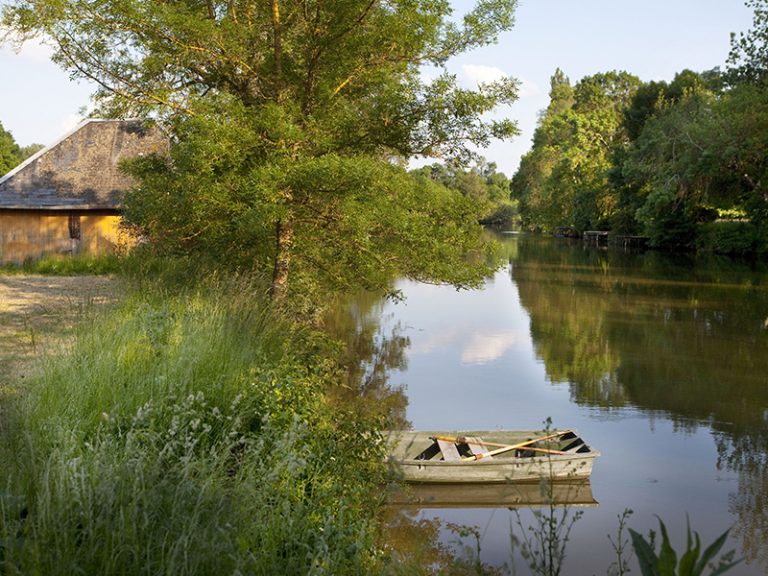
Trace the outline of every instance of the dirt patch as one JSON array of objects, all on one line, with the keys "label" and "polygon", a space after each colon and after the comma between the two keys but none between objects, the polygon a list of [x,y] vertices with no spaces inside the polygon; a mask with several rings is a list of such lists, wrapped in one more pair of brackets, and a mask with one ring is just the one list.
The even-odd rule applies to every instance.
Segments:
[{"label": "dirt patch", "polygon": [[12,382],[17,381],[35,356],[44,352],[57,337],[65,336],[76,320],[86,312],[115,300],[121,289],[120,280],[114,277],[104,276],[55,277],[51,276],[14,276],[0,276],[0,396],[4,388],[8,392]]}]

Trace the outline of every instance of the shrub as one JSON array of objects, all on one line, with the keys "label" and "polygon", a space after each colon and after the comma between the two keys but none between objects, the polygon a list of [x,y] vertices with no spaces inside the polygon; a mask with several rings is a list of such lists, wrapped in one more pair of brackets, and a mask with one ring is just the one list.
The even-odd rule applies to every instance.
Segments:
[{"label": "shrub", "polygon": [[741,221],[717,221],[701,225],[698,240],[698,248],[702,250],[731,255],[743,255],[755,253],[757,238],[757,229],[752,223]]}]

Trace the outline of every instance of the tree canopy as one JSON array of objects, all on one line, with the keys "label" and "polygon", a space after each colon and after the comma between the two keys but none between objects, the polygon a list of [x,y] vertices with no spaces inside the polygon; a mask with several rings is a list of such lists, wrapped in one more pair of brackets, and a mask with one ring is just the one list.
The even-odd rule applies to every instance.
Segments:
[{"label": "tree canopy", "polygon": [[622,112],[640,84],[639,79],[625,72],[612,72],[586,77],[572,87],[562,71],[557,70],[551,81],[550,104],[541,119],[534,136],[533,149],[522,158],[519,170],[513,178],[513,189],[521,204],[521,209],[529,220],[550,229],[561,226],[574,226],[581,230],[606,226],[615,211],[615,201],[609,190],[608,178],[613,150],[627,139],[626,131],[622,123]]},{"label": "tree canopy", "polygon": [[[175,144],[168,158],[146,160],[131,168],[141,183],[126,202],[128,217],[150,240],[178,250],[204,249],[253,258],[256,268],[272,268],[273,294],[284,294],[291,272],[348,286],[353,276],[369,287],[381,288],[384,274],[399,273],[465,285],[479,271],[438,262],[449,255],[444,243],[453,243],[457,252],[477,248],[471,204],[409,179],[401,167],[404,158],[419,155],[470,160],[473,148],[517,133],[513,121],[483,119],[485,112],[516,99],[516,82],[509,77],[468,91],[443,66],[452,55],[493,42],[512,25],[515,0],[480,0],[458,22],[447,0],[183,0],[179,2],[79,0],[12,0],[4,9],[3,22],[21,40],[42,34],[54,44],[56,61],[75,77],[96,81],[98,113],[112,116],[139,115],[158,119],[170,127]],[[430,64],[443,72],[432,82],[423,81],[420,70]]]}]

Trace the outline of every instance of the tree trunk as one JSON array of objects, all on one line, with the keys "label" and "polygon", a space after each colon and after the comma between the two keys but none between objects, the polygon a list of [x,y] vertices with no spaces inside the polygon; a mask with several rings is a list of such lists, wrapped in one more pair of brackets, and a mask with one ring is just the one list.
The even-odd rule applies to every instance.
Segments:
[{"label": "tree trunk", "polygon": [[287,291],[294,235],[293,220],[289,217],[278,221],[276,225],[276,251],[274,263],[274,267],[270,294],[273,301],[283,300]]},{"label": "tree trunk", "polygon": [[278,0],[271,0],[273,32],[273,43],[276,84],[278,95],[282,89],[282,78],[283,74],[282,59],[281,21],[279,5]]}]

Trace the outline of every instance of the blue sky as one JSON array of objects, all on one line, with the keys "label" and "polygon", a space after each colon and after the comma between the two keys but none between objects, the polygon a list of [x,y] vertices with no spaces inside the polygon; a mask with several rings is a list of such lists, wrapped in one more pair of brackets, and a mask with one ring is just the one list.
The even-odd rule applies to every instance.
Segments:
[{"label": "blue sky", "polygon": [[[450,63],[449,67],[467,86],[505,74],[521,80],[520,100],[499,113],[517,120],[522,132],[514,141],[493,144],[482,153],[511,177],[521,157],[529,148],[538,113],[547,106],[549,79],[556,68],[561,67],[574,83],[586,75],[613,70],[626,70],[645,80],[671,80],[675,73],[687,68],[700,71],[724,65],[728,53],[730,33],[750,29],[752,14],[741,0],[519,0],[515,28],[501,37],[497,45],[463,55]],[[88,104],[91,85],[70,81],[67,75],[50,62],[47,47],[31,43],[18,54],[6,46],[0,52],[0,76],[6,80],[0,93],[0,120],[20,144],[51,143],[77,124],[81,117],[80,110]],[[453,0],[457,11],[466,10],[472,3],[468,0]]]}]

